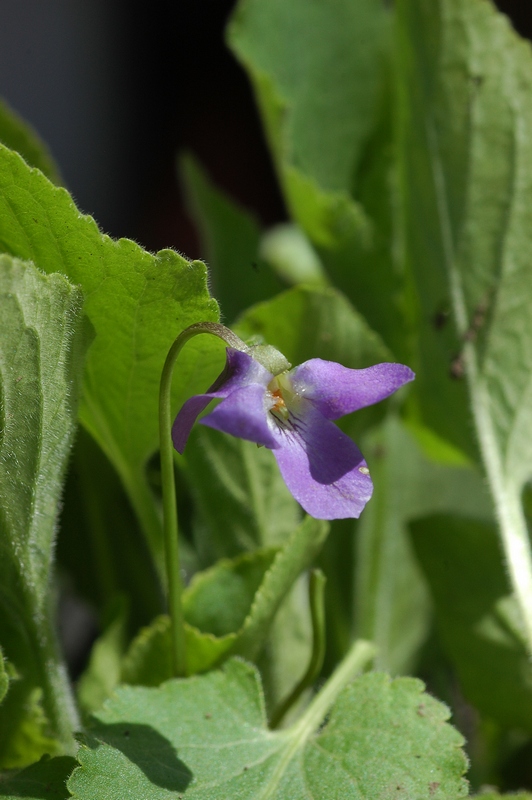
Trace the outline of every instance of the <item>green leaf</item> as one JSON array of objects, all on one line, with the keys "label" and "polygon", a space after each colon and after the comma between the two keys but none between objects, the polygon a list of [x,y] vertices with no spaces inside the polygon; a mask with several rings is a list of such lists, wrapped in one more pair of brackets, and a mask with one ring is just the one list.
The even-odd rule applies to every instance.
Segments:
[{"label": "green leaf", "polygon": [[24,725],[24,705],[38,692],[42,693],[43,710],[48,720],[48,733],[66,748],[73,748],[72,729],[76,719],[69,688],[53,631],[50,586],[56,521],[65,468],[75,430],[78,390],[81,379],[85,341],[81,321],[82,293],[60,275],[45,276],[31,265],[0,255],[0,317],[2,321],[0,336],[0,482],[3,502],[0,512],[0,637],[6,655],[21,679],[0,709],[0,755],[16,736],[17,725]]},{"label": "green leaf", "polygon": [[[132,685],[157,686],[172,677],[174,672],[171,656],[171,641],[170,618],[166,615],[160,615],[148,626],[142,629],[134,639],[125,655],[122,665],[121,681]],[[203,632],[185,623],[185,631],[187,654],[187,667],[189,674],[207,671],[227,657],[236,638],[236,633],[229,633],[221,637],[217,637],[210,633]]]},{"label": "green leaf", "polygon": [[9,676],[6,670],[6,664],[1,647],[0,650],[0,704],[7,693],[9,686]]},{"label": "green leaf", "polygon": [[27,122],[26,122],[3,101],[0,101],[0,142],[7,147],[17,152],[22,156],[29,166],[38,168],[51,181],[56,184],[61,184],[62,182],[57,166],[54,162],[45,144]]},{"label": "green leaf", "polygon": [[240,553],[264,546],[276,546],[284,542],[297,525],[301,515],[299,506],[287,489],[271,451],[265,448],[259,448],[253,443],[225,435],[198,424],[192,433],[181,465],[195,503],[197,517],[194,540],[202,563],[207,564],[226,556],[233,557]]},{"label": "green leaf", "polygon": [[89,713],[98,709],[120,681],[121,673],[121,663],[126,647],[126,628],[128,612],[128,605],[125,597],[118,596],[107,612],[107,623],[102,633],[93,645],[88,665],[77,683],[77,691],[78,701],[82,710]]},{"label": "green leaf", "polygon": [[239,313],[252,304],[276,294],[282,286],[263,259],[259,257],[260,230],[258,224],[251,214],[224,195],[219,189],[214,186],[196,160],[190,155],[181,160],[181,173],[185,181],[186,196],[191,213],[199,228],[203,254],[210,268],[214,293],[219,301],[224,317],[231,322]]},{"label": "green leaf", "polygon": [[520,792],[508,794],[500,794],[495,791],[488,791],[486,792],[481,792],[480,794],[474,795],[475,800],[504,800],[505,797],[508,800],[532,800],[532,794],[528,792]]},{"label": "green leaf", "polygon": [[303,0],[240,1],[229,28],[229,43],[252,80],[289,213],[317,248],[324,266],[336,284],[353,300],[401,361],[408,358],[411,330],[409,285],[397,256],[400,239],[396,229],[397,204],[393,157],[393,136],[391,124],[390,13],[382,3],[364,0],[309,5]]},{"label": "green leaf", "polygon": [[184,594],[183,601],[185,617],[190,624],[201,630],[212,633],[218,637],[240,630],[247,617],[254,598],[266,574],[275,559],[276,552],[273,548],[244,554],[232,560],[224,559],[210,569],[196,574]]},{"label": "green leaf", "polygon": [[329,705],[325,699],[325,690],[290,729],[274,733],[267,729],[258,673],[249,665],[237,660],[229,662],[223,670],[197,678],[171,681],[158,688],[122,687],[97,716],[89,737],[78,753],[81,767],[74,772],[67,786],[77,800],[113,800],[127,796],[158,799],[182,797],[203,800],[236,797],[252,800],[303,800],[309,796],[358,800],[361,796],[379,800],[392,796],[456,800],[468,792],[462,777],[466,761],[460,749],[461,736],[447,724],[448,710],[424,692],[422,682],[412,679],[390,680],[387,676],[375,673],[361,676],[339,694],[325,726],[321,727]]},{"label": "green leaf", "polygon": [[506,727],[517,727],[532,732],[532,673],[520,632],[516,628],[512,613],[513,598],[509,597],[509,587],[495,530],[486,524],[442,516],[433,516],[411,524],[414,547],[430,586],[435,605],[438,628],[445,651],[455,665],[464,694],[484,714]]},{"label": "green leaf", "polygon": [[[230,655],[237,654],[254,660],[263,647],[277,611],[301,572],[310,566],[323,544],[329,529],[327,523],[306,517],[282,548],[275,550],[259,550],[220,562],[203,573],[198,573],[183,595],[183,603],[186,617],[187,663],[189,674],[206,671]],[[159,617],[134,640],[124,660],[122,678],[126,682],[134,684],[156,685],[172,676],[169,617]]]},{"label": "green leaf", "polygon": [[[531,47],[514,33],[507,18],[484,0],[440,0],[403,0],[398,5],[399,146],[406,231],[406,258],[414,266],[420,299],[419,374],[420,411],[436,430],[462,447],[469,447],[470,409],[494,503],[514,590],[518,595],[532,653],[532,558],[520,496],[524,485],[532,476],[532,327],[529,322],[532,291],[529,266],[532,258],[530,184],[532,177],[532,143],[528,134],[532,121],[532,99],[528,77],[532,69]],[[441,304],[452,306],[457,334],[430,325]],[[454,375],[465,375],[463,384],[448,377],[452,361]]]},{"label": "green leaf", "polygon": [[81,427],[76,438],[63,498],[57,550],[57,557],[60,567],[67,572],[75,585],[76,593],[100,613],[100,621],[103,626],[107,625],[106,613],[119,594],[127,595],[129,604],[128,633],[132,635],[162,611],[164,606],[160,582],[151,560],[146,542],[117,473],[100,448],[86,431]]},{"label": "green leaf", "polygon": [[306,283],[326,284],[327,280],[320,260],[317,253],[306,236],[300,228],[290,223],[281,223],[270,229],[262,236],[260,244],[260,253],[262,257],[275,271],[282,278],[290,284]]},{"label": "green leaf", "polygon": [[490,505],[481,476],[468,465],[455,466],[436,462],[426,456],[407,428],[393,415],[383,425],[371,432],[363,441],[362,446],[369,465],[374,483],[374,494],[358,525],[354,607],[357,635],[374,641],[378,648],[376,664],[394,674],[407,672],[413,668],[417,654],[427,635],[431,617],[431,611],[426,582],[411,547],[407,526],[409,521],[431,513],[446,512],[460,513],[475,519],[491,520]]},{"label": "green leaf", "polygon": [[0,775],[0,797],[10,800],[17,800],[22,797],[28,800],[68,800],[69,796],[66,783],[76,764],[74,757],[66,756],[51,758],[45,756],[38,762],[15,774]]},{"label": "green leaf", "polygon": [[[66,190],[52,186],[42,174],[29,168],[18,155],[0,146],[0,248],[20,257],[33,259],[45,272],[60,270],[83,289],[86,299],[86,313],[95,331],[95,338],[87,357],[80,418],[118,472],[146,535],[154,557],[162,573],[162,538],[159,520],[145,474],[147,460],[158,447],[158,387],[163,364],[171,344],[182,329],[194,322],[217,319],[217,306],[207,292],[205,266],[199,262],[191,263],[169,249],[152,256],[130,240],[114,241],[100,232],[92,219],[81,215]],[[186,347],[180,358],[173,399],[176,408],[190,395],[208,386],[217,373],[222,362],[223,346],[213,337],[200,337]]]},{"label": "green leaf", "polygon": [[[365,0],[354,4],[348,0],[340,0],[334,4],[309,4],[304,0],[268,0],[248,0],[238,5],[229,27],[229,41],[236,54],[248,69],[261,103],[267,131],[278,166],[292,165],[324,189],[349,192],[353,174],[373,125],[379,81],[378,68],[383,32],[387,27],[388,15],[380,4]],[[271,82],[284,112],[280,117],[261,92],[263,77]]]}]

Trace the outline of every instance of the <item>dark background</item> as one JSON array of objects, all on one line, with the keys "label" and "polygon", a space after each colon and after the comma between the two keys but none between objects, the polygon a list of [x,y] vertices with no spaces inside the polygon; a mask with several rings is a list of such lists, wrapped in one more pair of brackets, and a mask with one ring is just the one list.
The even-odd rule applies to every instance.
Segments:
[{"label": "dark background", "polygon": [[215,181],[243,204],[255,210],[266,225],[283,218],[284,214],[247,78],[224,45],[223,30],[235,0],[156,0],[151,3],[117,0],[0,0],[0,95],[37,129],[52,151],[68,187],[83,211],[93,214],[104,231],[112,235],[132,237],[150,250],[172,245],[189,257],[199,256],[197,239],[182,206],[175,157],[182,150],[194,151]]},{"label": "dark background", "polygon": [[[37,129],[49,146],[62,171],[66,183],[82,210],[93,214],[104,231],[114,236],[130,236],[152,251],[171,245],[190,257],[200,256],[196,234],[183,206],[176,166],[176,154],[186,149],[196,154],[215,182],[269,225],[284,218],[284,211],[247,78],[224,45],[223,30],[236,0],[63,0],[0,0],[0,94]],[[532,38],[532,4],[523,0],[499,0],[498,7],[510,16],[520,34]]]}]

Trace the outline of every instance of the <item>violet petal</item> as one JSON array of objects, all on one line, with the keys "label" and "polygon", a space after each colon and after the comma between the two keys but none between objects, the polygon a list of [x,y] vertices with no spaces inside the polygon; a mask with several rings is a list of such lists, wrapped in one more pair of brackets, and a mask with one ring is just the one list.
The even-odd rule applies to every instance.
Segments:
[{"label": "violet petal", "polygon": [[312,359],[293,369],[290,376],[294,391],[312,402],[327,419],[334,420],[362,408],[376,403],[388,397],[404,384],[414,379],[415,375],[407,366],[395,363],[381,363],[365,369],[350,369],[336,363],[319,359]]},{"label": "violet petal", "polygon": [[214,393],[208,393],[201,395],[196,395],[188,399],[181,408],[174,421],[172,428],[172,439],[174,447],[180,454],[183,454],[190,432],[197,417],[217,395]]},{"label": "violet petal", "polygon": [[258,384],[262,387],[266,387],[272,376],[263,366],[246,353],[230,348],[226,348],[226,364],[224,370],[205,394],[195,395],[186,401],[178,413],[172,427],[172,438],[175,449],[182,455],[192,427],[197,417],[213,399],[224,399],[237,389],[250,384]]},{"label": "violet petal", "polygon": [[269,415],[265,388],[258,384],[252,384],[235,390],[210,413],[202,419],[200,423],[240,438],[248,440],[272,449],[279,446],[275,433],[275,423],[269,421]]},{"label": "violet petal", "polygon": [[318,519],[334,519],[359,517],[372,493],[373,486],[363,456],[354,442],[310,404],[303,401],[300,415],[291,417],[291,426],[277,431],[279,446],[274,453],[283,477],[290,491],[306,512]]}]

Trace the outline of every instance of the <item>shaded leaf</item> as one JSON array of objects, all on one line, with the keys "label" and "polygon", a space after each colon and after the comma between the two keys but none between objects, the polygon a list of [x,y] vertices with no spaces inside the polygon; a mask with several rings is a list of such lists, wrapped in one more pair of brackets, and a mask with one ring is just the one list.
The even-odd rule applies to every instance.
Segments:
[{"label": "shaded leaf", "polygon": [[256,593],[260,586],[276,555],[274,548],[267,550],[257,550],[252,553],[246,553],[232,560],[224,559],[208,570],[196,574],[184,595],[183,600],[185,617],[190,624],[202,630],[221,636],[240,630],[245,621]]},{"label": "shaded leaf", "polygon": [[[274,618],[281,604],[300,574],[311,565],[326,538],[329,528],[326,523],[306,517],[282,548],[275,550],[259,550],[220,562],[210,569],[196,575],[191,585],[184,591],[183,602],[186,617],[187,665],[189,674],[205,671],[234,653],[254,660],[263,647]],[[133,684],[156,685],[172,676],[169,617],[159,617],[134,640],[124,660],[122,676],[124,681]]]},{"label": "shaded leaf", "polygon": [[0,704],[5,696],[8,690],[9,686],[9,676],[6,670],[6,662],[3,655],[2,649],[0,647]]},{"label": "shaded leaf", "polygon": [[66,786],[66,782],[76,765],[76,760],[72,757],[66,756],[51,758],[45,756],[40,761],[13,775],[0,775],[0,796],[9,800],[24,798],[28,800],[67,800],[70,796]]},{"label": "shaded leaf", "polygon": [[[409,521],[428,514],[447,511],[478,519],[491,520],[491,505],[481,476],[467,464],[448,464],[429,459],[407,428],[392,415],[384,424],[370,433],[362,442],[374,482],[374,495],[357,527],[357,551],[354,607],[357,635],[374,641],[378,648],[376,663],[393,674],[407,672],[413,668],[416,656],[427,635],[431,617],[431,608],[425,579],[412,550],[407,527]],[[429,444],[432,452],[436,452],[437,444],[433,437]]]},{"label": "shaded leaf", "polygon": [[188,481],[190,491],[195,501],[196,522],[194,532],[194,541],[202,563],[207,564],[226,556],[233,557],[240,553],[264,546],[276,546],[284,542],[300,521],[301,515],[299,506],[286,487],[272,452],[265,448],[258,448],[254,443],[228,436],[198,424],[193,430],[183,459],[179,462]]},{"label": "shaded leaf", "polygon": [[149,550],[117,472],[88,432],[80,427],[75,442],[63,497],[57,549],[57,557],[60,567],[68,573],[76,588],[76,592],[99,612],[101,625],[105,627],[107,610],[118,594],[128,595],[129,611],[127,632],[131,636],[163,610],[164,605],[159,578],[151,561]]},{"label": "shaded leaf", "polygon": [[191,155],[181,159],[181,172],[184,179],[188,206],[199,229],[203,255],[209,265],[214,293],[219,301],[223,315],[229,323],[241,312],[253,303],[267,298],[278,292],[282,285],[263,259],[259,257],[260,228],[251,214],[222,193],[220,189],[214,186],[196,160]]},{"label": "shaded leaf", "polygon": [[457,800],[468,792],[462,777],[465,767],[460,735],[446,723],[448,710],[424,692],[422,683],[413,679],[391,680],[382,674],[363,675],[339,694],[326,726],[320,729],[327,708],[318,716],[307,712],[292,728],[276,733],[267,730],[258,673],[249,665],[234,659],[221,671],[190,679],[170,681],[158,688],[122,687],[97,716],[89,737],[78,753],[81,767],[74,772],[67,786],[77,800],[121,799],[126,792],[132,797],[217,799],[225,797],[301,800],[310,796],[354,800],[364,796],[377,800],[391,796]]},{"label": "shaded leaf", "polygon": [[479,522],[467,521],[449,516],[433,516],[413,523],[411,529],[415,551],[429,583],[435,606],[437,623],[444,649],[456,668],[464,694],[484,714],[506,727],[518,727],[530,732],[532,728],[532,671],[521,636],[515,627],[507,608],[512,601],[495,529]]},{"label": "shaded leaf", "polygon": [[116,597],[114,603],[107,609],[107,621],[102,633],[92,646],[88,665],[77,682],[77,697],[82,711],[90,713],[100,708],[104,701],[111,693],[120,680],[121,674],[121,663],[126,647],[126,629],[128,613],[128,606],[125,597]]}]

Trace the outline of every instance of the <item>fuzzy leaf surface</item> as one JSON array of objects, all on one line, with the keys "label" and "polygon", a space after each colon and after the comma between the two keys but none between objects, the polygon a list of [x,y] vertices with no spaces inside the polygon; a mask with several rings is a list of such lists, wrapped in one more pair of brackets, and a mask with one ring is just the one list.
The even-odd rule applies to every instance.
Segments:
[{"label": "fuzzy leaf surface", "polygon": [[[532,475],[532,327],[530,309],[532,302],[532,238],[532,142],[528,133],[532,124],[532,100],[529,77],[532,67],[531,45],[519,38],[506,18],[485,0],[438,0],[402,0],[398,5],[398,65],[399,152],[405,231],[405,256],[414,269],[420,301],[420,333],[418,341],[420,413],[437,432],[476,457],[470,434],[474,429],[493,500],[505,556],[527,630],[528,648],[532,652],[532,553],[520,494]],[[454,326],[433,325],[440,308],[453,309]]]},{"label": "fuzzy leaf surface", "polygon": [[[68,687],[51,623],[50,586],[58,509],[65,469],[76,426],[78,393],[81,380],[86,341],[81,317],[82,293],[60,275],[45,276],[31,264],[2,255],[0,261],[0,484],[0,641],[18,676],[0,711],[0,760],[12,748],[6,765],[24,763],[25,754],[13,752],[13,743],[33,712],[35,692],[41,693],[44,715],[48,717],[48,734],[68,742],[69,734],[63,727],[68,718],[75,719]],[[21,736],[29,742],[32,734]]]},{"label": "fuzzy leaf surface", "polygon": [[393,681],[377,672],[359,677],[339,695],[326,725],[317,732],[315,723],[297,725],[279,733],[267,730],[258,672],[244,661],[232,660],[220,671],[189,679],[170,681],[157,688],[122,687],[95,718],[94,725],[78,756],[81,767],[74,772],[67,786],[77,800],[122,800],[125,794],[132,798],[219,800],[222,796],[249,800],[308,800],[312,797],[326,797],[332,800],[383,800],[390,797],[444,800],[455,800],[468,792],[464,780],[465,759],[461,751],[462,737],[447,723],[448,709],[423,692],[422,682],[404,678]]}]

